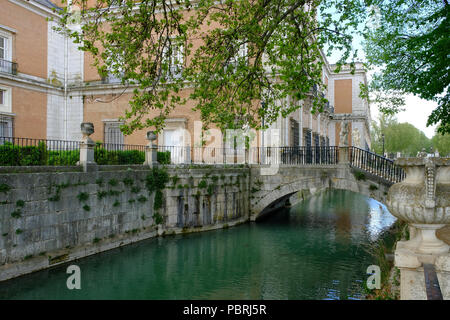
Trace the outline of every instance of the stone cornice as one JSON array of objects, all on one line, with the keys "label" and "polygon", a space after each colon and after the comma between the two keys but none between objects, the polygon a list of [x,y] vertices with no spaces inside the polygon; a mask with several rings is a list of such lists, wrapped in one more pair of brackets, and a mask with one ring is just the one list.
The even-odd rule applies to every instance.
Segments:
[{"label": "stone cornice", "polygon": [[63,94],[63,90],[61,87],[57,87],[43,81],[39,81],[40,78],[35,77],[31,78],[23,74],[16,75],[12,75],[4,73],[0,73],[0,83],[11,86],[26,89],[42,92],[50,92],[56,94]]},{"label": "stone cornice", "polygon": [[32,0],[9,0],[9,2],[13,3],[26,9],[43,17],[59,18],[59,15],[51,9]]}]

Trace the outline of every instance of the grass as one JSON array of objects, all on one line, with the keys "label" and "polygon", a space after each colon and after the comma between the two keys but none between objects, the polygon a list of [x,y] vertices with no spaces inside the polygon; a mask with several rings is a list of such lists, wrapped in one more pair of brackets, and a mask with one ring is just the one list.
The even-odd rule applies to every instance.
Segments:
[{"label": "grass", "polygon": [[381,240],[375,243],[368,245],[366,249],[369,253],[373,255],[376,261],[375,264],[380,267],[381,275],[381,288],[371,290],[367,288],[366,282],[363,282],[363,288],[366,293],[366,299],[373,300],[395,300],[399,299],[397,290],[396,289],[399,285],[399,271],[394,267],[394,263],[386,258],[386,253],[393,253],[396,242],[403,239],[408,241],[409,237],[408,227],[407,223],[397,220],[391,228],[387,232],[389,233],[388,237],[382,237],[386,240]]}]

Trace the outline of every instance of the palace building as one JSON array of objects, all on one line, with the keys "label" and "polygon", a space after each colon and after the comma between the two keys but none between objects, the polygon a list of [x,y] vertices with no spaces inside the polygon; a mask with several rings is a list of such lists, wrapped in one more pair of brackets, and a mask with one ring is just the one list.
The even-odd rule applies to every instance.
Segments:
[{"label": "palace building", "polygon": [[[119,129],[119,117],[124,114],[132,93],[132,88],[127,88],[115,77],[101,78],[92,64],[93,60],[88,54],[77,49],[77,45],[61,34],[54,31],[58,18],[58,4],[49,0],[0,0],[0,136],[60,140],[81,140],[80,126],[81,122],[93,122],[96,132],[90,137],[97,142],[142,145],[147,143],[145,130],[136,132],[125,137]],[[348,145],[369,149],[371,145],[369,131],[370,119],[370,107],[367,101],[359,97],[361,83],[366,83],[366,74],[361,63],[357,64],[355,73],[351,73],[349,68],[342,68],[338,74],[333,72],[334,66],[328,63],[323,55],[325,63],[323,69],[323,81],[327,88],[326,92],[310,92],[322,95],[328,99],[329,103],[323,113],[311,114],[309,100],[297,102],[291,99],[278,102],[284,104],[298,103],[302,107],[285,118],[280,118],[270,127],[280,130],[280,146],[332,146],[340,144],[341,124],[345,122],[348,129]],[[180,140],[176,136],[177,129],[185,129],[194,137],[194,122],[201,118],[191,110],[194,102],[190,101],[185,105],[176,108],[167,120],[164,130],[158,137],[158,144],[167,146],[180,144]],[[176,61],[185,61],[181,51],[173,50],[174,54],[178,55]],[[264,146],[264,140],[259,135],[258,146]]]}]

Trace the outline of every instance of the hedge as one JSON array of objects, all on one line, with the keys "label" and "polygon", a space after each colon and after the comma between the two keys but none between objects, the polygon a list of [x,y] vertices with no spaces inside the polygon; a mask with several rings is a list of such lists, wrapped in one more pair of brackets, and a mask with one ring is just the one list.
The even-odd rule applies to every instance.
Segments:
[{"label": "hedge", "polygon": [[[57,151],[47,150],[45,142],[41,142],[36,146],[20,146],[14,145],[6,141],[4,145],[0,145],[0,166],[23,166],[46,165],[76,165],[79,160],[79,150]],[[102,165],[115,165],[138,164],[143,164],[145,160],[145,151],[133,150],[121,151],[123,150],[111,151],[97,147],[94,151],[94,158],[97,164]],[[157,160],[162,164],[170,164],[170,151],[157,152]]]}]

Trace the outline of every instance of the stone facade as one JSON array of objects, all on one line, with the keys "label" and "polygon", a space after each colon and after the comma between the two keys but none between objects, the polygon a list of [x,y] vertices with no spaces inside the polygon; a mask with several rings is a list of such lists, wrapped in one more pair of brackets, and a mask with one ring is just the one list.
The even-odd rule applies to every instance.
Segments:
[{"label": "stone facade", "polygon": [[[59,17],[52,9],[62,5],[59,1],[11,0],[0,0],[3,8],[8,8],[0,13],[0,37],[3,31],[10,35],[12,52],[11,60],[18,63],[19,73],[15,75],[0,73],[0,90],[6,89],[12,98],[12,106],[6,115],[14,125],[13,136],[18,137],[76,140],[80,139],[78,129],[81,122],[92,122],[99,129],[93,136],[94,141],[107,141],[104,128],[111,122],[117,122],[127,109],[133,88],[125,89],[118,79],[102,80],[92,65],[93,59],[89,54],[79,51],[76,44],[53,29]],[[331,108],[319,115],[311,115],[310,110],[311,104],[309,100],[297,101],[289,97],[278,104],[296,104],[301,106],[300,110],[276,121],[271,128],[280,130],[280,142],[282,146],[314,146],[337,145],[339,132]],[[324,57],[323,81],[327,88],[321,93],[330,101],[331,106],[345,105],[351,114],[367,119],[358,128],[361,135],[360,146],[370,148],[370,140],[366,123],[370,123],[370,111],[367,102],[359,98],[359,84],[365,81],[365,72],[359,64],[354,76],[345,68],[338,74],[334,73],[333,68]],[[187,105],[178,107],[170,114],[165,131],[177,129],[185,129],[190,133],[192,146],[194,133],[194,122],[200,120],[200,114],[191,112],[195,102],[190,101]],[[123,144],[146,144],[145,131],[141,130],[123,138]],[[349,94],[337,94],[336,85],[340,81],[348,81]],[[163,133],[158,141],[158,145],[166,144]],[[20,88],[24,91],[25,87],[32,93],[15,92]],[[149,117],[156,116],[159,111],[150,112]],[[258,139],[257,146],[264,146],[262,140]],[[184,89],[184,95],[189,95],[189,89]],[[337,107],[335,113],[344,112]],[[11,17],[21,17],[11,21]],[[30,113],[35,117],[30,121]],[[46,21],[47,17],[55,21]],[[31,121],[34,125],[28,126]]]}]

